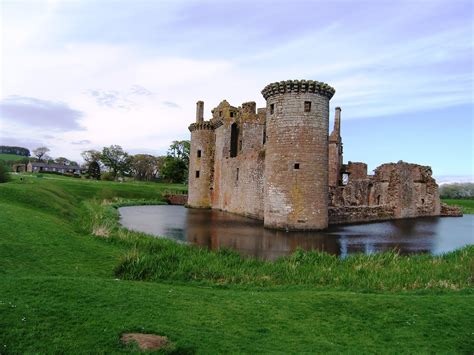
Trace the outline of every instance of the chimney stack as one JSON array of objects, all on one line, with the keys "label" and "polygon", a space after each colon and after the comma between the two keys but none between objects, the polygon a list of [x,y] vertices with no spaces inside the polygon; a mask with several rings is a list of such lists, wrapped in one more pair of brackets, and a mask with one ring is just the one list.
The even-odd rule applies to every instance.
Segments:
[{"label": "chimney stack", "polygon": [[200,123],[203,122],[204,106],[204,102],[202,101],[198,101],[196,104],[196,123]]}]

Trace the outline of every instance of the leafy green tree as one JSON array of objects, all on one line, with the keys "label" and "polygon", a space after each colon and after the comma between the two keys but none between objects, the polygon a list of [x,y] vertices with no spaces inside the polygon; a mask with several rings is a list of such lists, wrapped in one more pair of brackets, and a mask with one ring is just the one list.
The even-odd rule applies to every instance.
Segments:
[{"label": "leafy green tree", "polygon": [[130,172],[131,164],[131,158],[128,153],[124,151],[122,147],[118,145],[112,145],[109,147],[104,147],[101,154],[101,161],[105,166],[109,168],[115,179],[119,175],[125,175]]},{"label": "leafy green tree", "polygon": [[99,165],[98,161],[91,161],[88,165],[87,172],[87,176],[88,174],[89,178],[99,180],[101,179],[101,174],[100,163]]},{"label": "leafy green tree", "polygon": [[173,183],[182,183],[186,181],[188,172],[188,167],[185,161],[169,155],[164,158],[163,166],[160,171],[160,175],[162,179],[168,182]]},{"label": "leafy green tree", "polygon": [[150,181],[156,178],[160,167],[160,159],[161,158],[146,154],[137,154],[132,157],[132,161],[131,165],[133,174],[136,180],[146,181]]},{"label": "leafy green tree", "polygon": [[96,150],[86,150],[81,153],[81,155],[86,163],[88,164],[94,161],[100,163],[101,156],[101,152]]},{"label": "leafy green tree", "polygon": [[189,161],[190,143],[188,140],[184,140],[180,141],[173,141],[169,148],[167,156],[164,159],[162,167],[160,171],[160,175],[162,179],[169,182],[178,183],[182,183],[187,182]]},{"label": "leafy green tree", "polygon": [[168,151],[168,155],[170,155],[174,157],[184,161],[185,161],[187,165],[189,162],[190,145],[190,141],[188,140],[183,140],[179,141],[173,141]]}]

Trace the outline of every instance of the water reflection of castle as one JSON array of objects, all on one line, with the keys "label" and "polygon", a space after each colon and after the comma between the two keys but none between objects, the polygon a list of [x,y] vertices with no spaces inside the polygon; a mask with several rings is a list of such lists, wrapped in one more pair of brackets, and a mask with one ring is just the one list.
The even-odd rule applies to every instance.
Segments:
[{"label": "water reflection of castle", "polygon": [[[297,249],[324,251],[331,254],[343,257],[358,252],[367,254],[385,250],[397,250],[402,254],[415,252],[420,253],[429,252],[432,248],[430,240],[426,240],[426,235],[421,234],[419,242],[413,243],[415,224],[424,222],[411,220],[399,223],[387,222],[387,228],[393,228],[393,236],[390,232],[390,241],[384,238],[368,237],[363,234],[344,235],[341,231],[344,227],[337,227],[333,230],[321,232],[288,232],[263,228],[262,222],[228,213],[211,210],[197,210],[189,209],[186,218],[187,231],[186,238],[188,242],[214,250],[225,248],[236,250],[242,255],[271,260],[291,254]],[[430,220],[429,224],[435,223],[434,219]],[[409,234],[410,238],[406,238]]]},{"label": "water reflection of castle", "polygon": [[233,249],[244,255],[273,260],[292,253],[298,248],[306,250],[320,250],[336,255],[340,254],[340,246],[337,238],[326,235],[328,234],[314,232],[310,234],[303,232],[289,232],[265,229],[261,221],[246,218],[223,212],[210,210],[206,211],[189,209],[187,216],[187,238],[188,242],[216,250],[223,248]]}]

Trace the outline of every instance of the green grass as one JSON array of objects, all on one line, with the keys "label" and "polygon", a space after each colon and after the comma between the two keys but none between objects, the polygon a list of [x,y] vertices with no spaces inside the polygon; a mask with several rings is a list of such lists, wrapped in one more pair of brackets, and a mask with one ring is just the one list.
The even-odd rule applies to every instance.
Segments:
[{"label": "green grass", "polygon": [[442,203],[443,202],[449,205],[453,205],[460,206],[462,209],[464,214],[474,214],[474,199],[442,199]]},{"label": "green grass", "polygon": [[[474,297],[472,293],[472,247],[441,257],[403,257],[393,254],[369,257],[358,256],[342,261],[324,254],[299,252],[287,259],[274,263],[244,259],[229,251],[214,253],[127,231],[117,226],[115,206],[130,203],[131,198],[141,204],[148,201],[161,202],[164,190],[184,190],[185,186],[138,183],[99,182],[55,177],[26,176],[22,183],[17,177],[12,182],[0,185],[0,353],[118,353],[132,350],[119,342],[120,334],[131,331],[150,332],[168,336],[175,346],[173,351],[183,353],[226,353],[381,352],[386,353],[413,352],[451,352],[470,353],[474,349],[473,330]],[[149,258],[153,267],[147,277],[138,276],[127,260],[140,263],[136,255]],[[94,237],[92,231],[104,233],[109,237]],[[123,278],[144,278],[151,281],[132,281]],[[387,282],[382,288],[379,281]]]},{"label": "green grass", "polygon": [[7,161],[18,161],[26,158],[27,159],[28,157],[18,155],[14,154],[8,154],[0,153],[0,160]]}]

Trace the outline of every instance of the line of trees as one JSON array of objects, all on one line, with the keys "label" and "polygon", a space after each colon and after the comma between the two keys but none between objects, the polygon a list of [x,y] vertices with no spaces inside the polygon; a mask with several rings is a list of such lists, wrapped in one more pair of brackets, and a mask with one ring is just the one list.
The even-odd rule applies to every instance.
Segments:
[{"label": "line of trees", "polygon": [[141,154],[131,155],[125,151],[118,145],[112,145],[108,147],[104,147],[102,151],[94,150],[89,150],[82,152],[82,156],[85,162],[84,167],[89,178],[96,179],[115,180],[125,177],[131,177],[137,180],[144,181],[163,181],[177,183],[181,183],[186,182],[188,173],[190,143],[186,140],[181,141],[175,141],[171,144],[166,156],[155,156],[147,154]]},{"label": "line of trees", "polygon": [[18,155],[26,157],[30,157],[30,153],[29,149],[22,147],[12,146],[8,146],[0,145],[0,153],[3,154],[11,154]]},{"label": "line of trees", "polygon": [[454,183],[452,184],[445,184],[440,187],[440,197],[448,199],[461,199],[463,198],[474,199],[474,183]]}]

